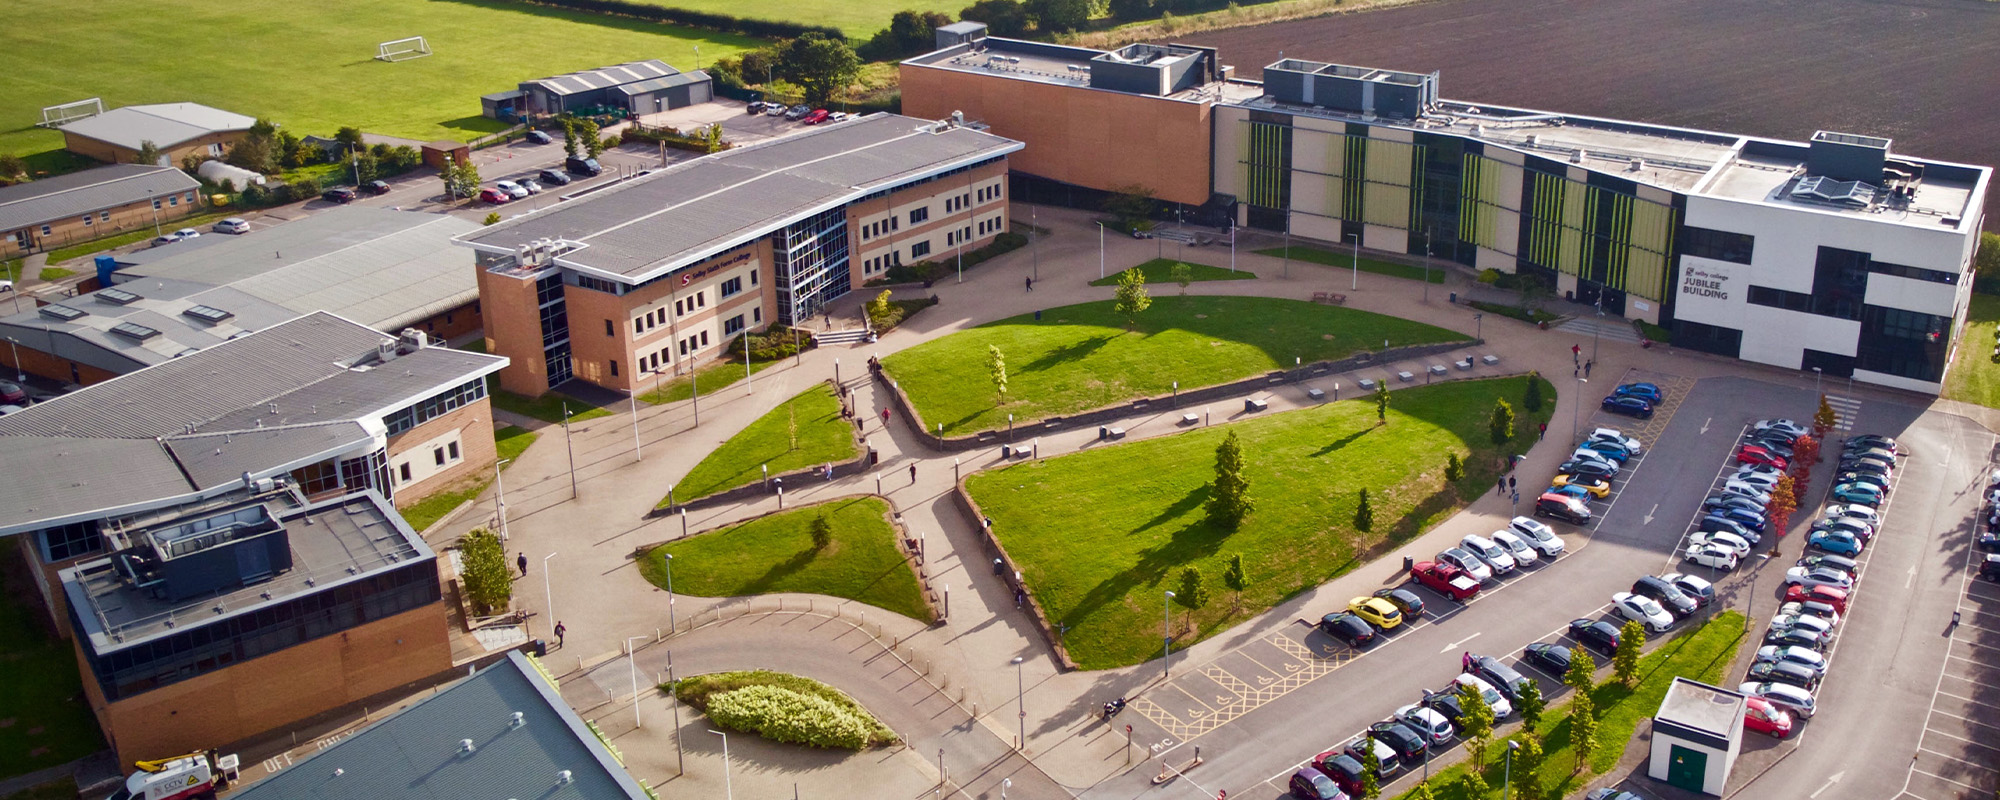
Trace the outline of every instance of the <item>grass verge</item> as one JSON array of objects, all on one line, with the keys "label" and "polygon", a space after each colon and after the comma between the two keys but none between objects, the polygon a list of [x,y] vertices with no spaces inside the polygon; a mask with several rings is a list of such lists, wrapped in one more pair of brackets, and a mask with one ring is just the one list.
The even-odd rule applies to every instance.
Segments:
[{"label": "grass verge", "polygon": [[2000,329],[2000,297],[1975,293],[1971,297],[1965,328],[1947,378],[1943,394],[1944,398],[2000,409],[2000,365],[1992,360],[1996,329]]},{"label": "grass verge", "polygon": [[44,282],[52,282],[59,281],[77,274],[75,270],[57,267],[43,267],[38,274],[39,279]]},{"label": "grass verge", "polygon": [[1120,275],[1127,271],[1138,270],[1144,275],[1148,285],[1162,288],[1174,285],[1171,274],[1173,266],[1178,263],[1186,263],[1190,268],[1190,279],[1194,282],[1255,279],[1256,275],[1246,270],[1233,270],[1191,262],[1179,262],[1173,259],[1158,258],[1150,260],[1129,269],[1089,282],[1090,286],[1116,286]]},{"label": "grass verge", "polygon": [[[1453,382],[1392,392],[1387,425],[1380,425],[1370,396],[975,474],[966,483],[1051,620],[1069,625],[1066,642],[1073,659],[1087,670],[1135,664],[1159,654],[1161,591],[1179,588],[1183,569],[1199,568],[1215,597],[1204,608],[1176,607],[1176,648],[1182,648],[1365,563],[1387,543],[1404,541],[1422,532],[1492,486],[1504,456],[1531,447],[1535,422],[1548,419],[1555,389],[1543,381],[1544,408],[1533,415],[1520,408],[1527,377]],[[1234,533],[1220,530],[1204,519],[1217,445],[1230,430],[1240,436],[1254,510]],[[1517,406],[1517,437],[1499,446],[1489,437],[1488,418],[1497,396]],[[1218,580],[1234,554],[1241,554],[1249,586],[1236,601]],[[1464,458],[1465,476],[1455,483],[1443,479],[1447,452]],[[1367,487],[1374,523],[1357,528],[1358,488]]]},{"label": "grass verge", "polygon": [[1672,332],[1667,328],[1641,320],[1633,320],[1639,333],[1648,340],[1659,342],[1670,342],[1672,337]]},{"label": "grass verge", "polygon": [[[1420,266],[1414,266],[1365,258],[1360,258],[1359,270],[1383,275],[1440,284],[1444,282],[1445,273],[1442,268],[1426,269]],[[1292,259],[1352,270],[1355,260],[1351,253],[1339,253],[1306,246],[1295,245],[1289,248]],[[1255,251],[1261,255],[1285,258],[1288,249],[1280,247]]]},{"label": "grass verge", "polygon": [[[719,531],[663,545],[639,557],[640,573],[657,586],[665,587],[665,555],[672,554],[677,571],[674,587],[676,592],[702,597],[732,597],[783,592],[809,593],[854,600],[927,622],[932,618],[912,569],[896,547],[887,504],[876,497],[841,499],[766,516]],[[832,528],[833,540],[824,550],[815,547],[810,534],[811,522],[824,513]]]},{"label": "grass verge", "polygon": [[42,613],[18,547],[0,547],[0,575],[5,575],[5,593],[0,595],[0,662],[5,664],[7,691],[0,693],[0,718],[9,722],[0,728],[0,778],[6,778],[69,762],[106,746],[84,697],[78,665],[71,645],[50,635],[34,618]]},{"label": "grass verge", "polygon": [[680,679],[677,686],[661,686],[662,689],[673,691],[679,700],[706,713],[711,695],[754,686],[771,686],[826,700],[866,721],[870,725],[874,744],[891,744],[898,740],[895,733],[877,720],[856,701],[844,693],[828,685],[812,679],[780,672],[757,670],[713,673]]},{"label": "grass verge", "polygon": [[[493,481],[489,474],[461,481],[457,487],[436,492],[403,509],[401,513],[412,528],[420,533],[460,505],[477,497]],[[508,460],[516,458],[536,440],[539,435],[516,426],[506,426],[495,430],[497,459]]]},{"label": "grass verge", "polygon": [[564,418],[565,403],[570,412],[569,421],[573,423],[612,415],[608,409],[591,405],[587,402],[552,391],[533,399],[499,389],[497,375],[489,378],[489,393],[493,407],[509,412],[526,416],[550,423],[561,424]]},{"label": "grass verge", "polygon": [[[49,251],[47,262],[51,264],[59,264],[76,258],[151,239],[157,235],[151,226]],[[207,224],[240,213],[236,208],[213,212],[197,214],[177,219],[161,219],[159,230],[166,232],[192,227],[198,229]],[[54,280],[45,276],[44,280]]]},{"label": "grass verge", "polygon": [[1537,309],[1532,311],[1523,307],[1479,301],[1468,301],[1469,306],[1482,311],[1520,320],[1531,323],[1552,322],[1561,319],[1559,315]]},{"label": "grass verge", "polygon": [[[1595,775],[1615,767],[1641,722],[1655,714],[1675,676],[1716,685],[1745,641],[1743,616],[1733,610],[1715,615],[1698,628],[1686,631],[1641,657],[1638,673],[1642,678],[1632,689],[1609,681],[1591,692],[1599,713],[1598,746],[1587,765],[1579,769],[1576,752],[1570,745],[1570,705],[1550,709],[1542,719],[1545,760],[1541,769],[1542,785],[1551,797],[1567,797]],[[1469,765],[1463,762],[1431,773],[1435,800],[1478,800],[1465,795],[1459,782]],[[1497,785],[1502,776],[1506,747],[1497,740],[1483,769],[1490,785]],[[1399,796],[1398,800],[1413,800],[1417,792],[1413,789]]]},{"label": "grass verge", "polygon": [[[1188,390],[1294,366],[1295,360],[1339,359],[1389,343],[1394,346],[1466,340],[1462,334],[1418,322],[1357,310],[1278,298],[1223,296],[1156,297],[1131,331],[1109,301],[1045,309],[1038,322],[1032,314],[997,321],[918,345],[885,358],[886,368],[910,396],[929,427],[942,423],[947,435],[1005,428],[1010,414],[1019,422],[1090,410],[1139,397],[1168,395],[1175,381]],[[990,385],[988,346],[998,347],[1004,354],[1010,378],[1007,404],[999,405]]]},{"label": "grass verge", "polygon": [[[640,395],[639,401],[651,405],[657,405],[690,399],[697,384],[710,395],[745,378],[745,371],[741,363],[721,362],[698,368],[694,373],[662,382],[655,390]],[[748,372],[753,375],[780,363],[785,359],[777,359],[762,362],[752,361]]]},{"label": "grass verge", "polygon": [[[829,385],[817,384],[764,415],[705,457],[674,488],[672,497],[681,503],[762,480],[765,466],[772,475],[802,468],[852,459],[858,451],[849,422],[841,416],[841,404]],[[666,497],[661,499],[660,508],[667,505]]]}]

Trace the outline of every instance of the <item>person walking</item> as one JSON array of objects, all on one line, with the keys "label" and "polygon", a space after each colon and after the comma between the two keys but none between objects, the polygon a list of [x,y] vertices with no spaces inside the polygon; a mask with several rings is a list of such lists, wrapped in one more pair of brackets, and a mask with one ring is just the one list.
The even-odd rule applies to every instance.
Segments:
[{"label": "person walking", "polygon": [[886,426],[890,418],[891,413],[888,407],[885,406],[881,411],[880,415],[885,426]]},{"label": "person walking", "polygon": [[1510,491],[1517,491],[1517,477],[1512,475],[1508,476],[1508,487]]},{"label": "person walking", "polygon": [[1583,369],[1583,375],[1587,380],[1590,376],[1591,370],[1594,364],[1594,360],[1586,360]]},{"label": "person walking", "polygon": [[521,577],[525,577],[528,572],[528,561],[524,552],[517,553],[517,565]]},{"label": "person walking", "polygon": [[553,630],[554,635],[558,638],[558,643],[557,647],[562,648],[566,632],[566,628],[562,622],[558,621]]},{"label": "person walking", "polygon": [[1497,483],[1496,490],[1496,494],[1504,494],[1507,487],[1507,481],[1505,475],[1497,477],[1496,482]]},{"label": "person walking", "polygon": [[913,463],[909,466],[910,482],[912,486],[915,483],[917,478],[917,465]]},{"label": "person walking", "polygon": [[1026,291],[1032,292],[1034,279],[1032,276],[1027,276],[1025,280]]},{"label": "person walking", "polygon": [[1547,427],[1547,422],[1538,423],[1538,440],[1545,438]]}]

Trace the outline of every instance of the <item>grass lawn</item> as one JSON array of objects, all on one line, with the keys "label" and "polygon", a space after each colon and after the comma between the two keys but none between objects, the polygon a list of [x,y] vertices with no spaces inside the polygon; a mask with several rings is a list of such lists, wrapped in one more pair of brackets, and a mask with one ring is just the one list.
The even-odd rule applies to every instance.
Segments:
[{"label": "grass lawn", "polygon": [[489,377],[489,395],[495,408],[556,424],[563,423],[565,404],[570,413],[569,421],[573,423],[612,415],[608,409],[591,405],[587,402],[551,391],[537,398],[531,398],[498,389],[498,376]]},{"label": "grass lawn", "polygon": [[895,3],[884,0],[641,0],[652,4],[757,19],[796,21],[837,27],[858,45],[888,25],[891,15],[900,10],[939,11],[954,17],[967,4],[958,0],[899,0]]},{"label": "grass lawn", "polygon": [[[759,44],[750,38],[497,0],[434,2],[363,0],[311,4],[258,0],[222,4],[140,0],[107,0],[82,4],[60,0],[16,0],[9,8],[36,23],[0,54],[0,110],[0,152],[28,155],[61,148],[61,132],[33,127],[44,106],[101,96],[107,109],[136,103],[199,102],[250,116],[268,117],[297,133],[330,136],[341,125],[421,140],[466,139],[504,126],[479,115],[478,96],[515,87],[521,80],[654,57],[686,70]],[[427,37],[435,55],[395,64],[373,60],[379,42],[419,35]]]},{"label": "grass lawn", "polygon": [[2000,364],[1995,364],[1991,357],[1996,327],[2000,327],[2000,296],[1972,294],[1966,324],[1946,381],[1943,396],[1949,399],[2000,409]]},{"label": "grass lawn", "polygon": [[[760,481],[766,464],[772,476],[797,469],[853,459],[859,450],[853,439],[851,423],[842,418],[840,402],[829,385],[819,383],[770,411],[710,453],[673,488],[673,499],[683,502]],[[796,422],[796,442],[791,436],[792,423]],[[663,497],[659,505],[664,508],[668,501]]]},{"label": "grass lawn", "polygon": [[[420,533],[463,503],[476,498],[492,480],[491,475],[482,475],[475,479],[461,481],[459,486],[432,494],[402,510],[405,520]],[[495,431],[497,459],[514,459],[527,449],[539,435],[516,426],[505,426]]]},{"label": "grass lawn", "polygon": [[[148,226],[115,235],[49,251],[48,263],[55,264],[131,244],[152,239],[156,236],[152,227]],[[241,213],[236,209],[224,209],[209,213],[198,214],[176,219],[161,219],[160,230],[169,233],[180,228],[191,227],[199,229],[207,227],[209,223]]]},{"label": "grass lawn", "polygon": [[77,271],[69,269],[57,267],[44,267],[39,271],[38,276],[41,281],[46,282],[55,282],[75,275]]},{"label": "grass lawn", "polygon": [[[773,514],[725,529],[663,545],[639,557],[641,573],[654,585],[665,587],[665,555],[674,556],[675,592],[704,597],[731,597],[784,592],[811,593],[854,600],[927,622],[931,618],[914,573],[896,546],[887,503],[877,497],[841,499]],[[824,513],[833,528],[833,542],[824,550],[815,550],[809,531],[811,521]]]},{"label": "grass lawn", "polygon": [[[1465,340],[1463,335],[1430,325],[1369,312],[1278,298],[1215,296],[1156,296],[1131,332],[1108,301],[1045,309],[1039,322],[1032,314],[1001,320],[927,342],[885,358],[885,366],[911,396],[929,428],[942,423],[947,434],[1006,428],[1008,413],[1022,421],[1086,411],[1139,397],[1168,395],[1175,380],[1187,389],[1218,384],[1292,366],[1296,357],[1308,361],[1343,358],[1360,351],[1378,349],[1385,338],[1394,346]],[[1010,381],[1007,405],[997,407],[988,372],[988,345],[998,346],[1005,355]],[[1155,285],[1155,294],[1169,294]]]},{"label": "grass lawn", "polygon": [[[1630,688],[1609,681],[1609,671],[1601,673],[1602,684],[1591,693],[1599,714],[1598,746],[1585,769],[1577,770],[1577,757],[1569,742],[1571,717],[1568,704],[1545,711],[1542,722],[1544,751],[1543,786],[1552,797],[1568,796],[1595,775],[1615,767],[1641,721],[1652,718],[1676,676],[1720,686],[1724,673],[1746,641],[1743,615],[1727,610],[1695,629],[1686,631],[1641,657],[1638,686]],[[1464,762],[1433,772],[1431,783],[1436,800],[1476,800],[1465,795],[1458,782],[1469,766]],[[1501,784],[1506,745],[1497,738],[1490,747],[1484,772],[1490,787]],[[1416,796],[1413,788],[1397,800],[1411,800]]]},{"label": "grass lawn", "polygon": [[[639,400],[650,405],[656,405],[690,399],[698,382],[705,392],[711,394],[746,378],[744,365],[736,362],[720,362],[697,369],[693,374],[661,382],[657,389],[640,395]],[[748,371],[753,375],[780,363],[785,359],[758,362],[753,360]]]},{"label": "grass lawn", "polygon": [[[1233,270],[1190,262],[1178,262],[1173,259],[1152,259],[1132,268],[1140,271],[1145,277],[1150,291],[1169,292],[1178,289],[1171,276],[1171,269],[1177,263],[1187,263],[1190,268],[1190,277],[1193,282],[1255,279],[1256,275],[1246,270]],[[1120,275],[1129,269],[1089,282],[1093,286],[1116,286]]]},{"label": "grass lawn", "polygon": [[[1334,252],[1311,247],[1293,245],[1289,251],[1292,259],[1352,270],[1354,261],[1351,252]],[[1411,280],[1426,280],[1426,270],[1421,266],[1412,266],[1366,258],[1360,258],[1359,270]],[[1428,280],[1432,283],[1443,283],[1445,272],[1441,267],[1428,270]],[[1255,251],[1259,254],[1283,258],[1286,254],[1286,248],[1280,247]]]},{"label": "grass lawn", "polygon": [[28,598],[34,595],[18,548],[0,546],[0,570],[8,584],[0,595],[0,662],[5,664],[7,691],[0,693],[0,718],[9,722],[0,728],[0,779],[69,762],[106,746],[83,696],[77,661],[70,645],[46,633],[33,617],[44,612]]},{"label": "grass lawn", "polygon": [[[1452,382],[1392,392],[1386,427],[1378,425],[1372,395],[1160,438],[1105,447],[974,475],[966,483],[1051,619],[1069,625],[1067,642],[1072,658],[1089,670],[1135,664],[1159,654],[1161,590],[1178,588],[1182,570],[1192,565],[1206,577],[1213,598],[1203,609],[1176,608],[1176,648],[1184,647],[1368,562],[1384,545],[1413,537],[1491,487],[1504,453],[1518,453],[1533,444],[1534,422],[1548,418],[1555,390],[1543,381],[1544,408],[1538,415],[1520,412],[1527,377]],[[1202,508],[1213,479],[1214,451],[1228,430],[1240,436],[1254,510],[1235,533],[1224,533],[1206,522]],[[1492,444],[1487,421],[1497,395],[1516,405],[1518,435],[1503,448]],[[1220,580],[1230,555],[1241,553],[1250,585],[1236,610]],[[1375,524],[1365,533],[1354,526],[1358,489],[1368,487]],[[1466,476],[1455,485],[1442,478],[1447,451],[1465,458]],[[1179,626],[1191,617],[1197,629],[1191,636]]]}]

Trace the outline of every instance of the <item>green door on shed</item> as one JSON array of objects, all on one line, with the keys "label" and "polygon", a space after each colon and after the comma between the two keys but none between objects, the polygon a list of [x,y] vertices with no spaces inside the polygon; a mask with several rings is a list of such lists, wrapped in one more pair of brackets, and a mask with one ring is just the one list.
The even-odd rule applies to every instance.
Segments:
[{"label": "green door on shed", "polygon": [[1669,766],[1667,781],[1671,786],[1698,793],[1705,792],[1706,761],[1708,756],[1706,753],[1677,745],[1671,745]]}]

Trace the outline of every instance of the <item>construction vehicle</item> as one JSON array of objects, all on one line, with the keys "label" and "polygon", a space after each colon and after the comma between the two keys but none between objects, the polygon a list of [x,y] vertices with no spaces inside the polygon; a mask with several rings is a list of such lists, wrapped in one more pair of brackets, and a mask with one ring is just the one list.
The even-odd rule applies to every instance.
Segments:
[{"label": "construction vehicle", "polygon": [[181,800],[185,798],[214,798],[218,789],[226,788],[236,770],[238,758],[235,754],[221,756],[212,750],[157,760],[135,762],[136,771],[128,777],[123,787],[109,796],[106,800]]}]

